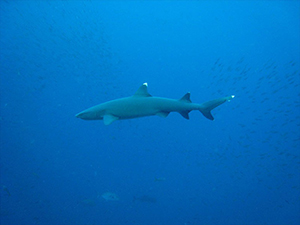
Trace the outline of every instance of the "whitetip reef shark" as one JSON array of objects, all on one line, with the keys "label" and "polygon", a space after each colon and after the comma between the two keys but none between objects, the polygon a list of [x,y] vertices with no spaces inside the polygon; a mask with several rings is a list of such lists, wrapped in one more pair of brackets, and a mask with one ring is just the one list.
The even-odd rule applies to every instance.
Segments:
[{"label": "whitetip reef shark", "polygon": [[211,120],[215,120],[214,119],[211,113],[211,110],[227,101],[229,101],[234,98],[234,95],[213,100],[200,104],[192,103],[190,99],[190,92],[186,93],[181,99],[173,99],[158,97],[153,97],[147,92],[148,84],[144,83],[136,92],[133,96],[122,98],[117,99],[100,104],[87,109],[77,114],[76,113],[76,117],[86,120],[103,120],[105,125],[109,125],[113,122],[117,120],[130,119],[141,117],[156,115],[162,117],[167,117],[170,112],[177,112],[181,114],[184,118],[189,119],[189,112],[193,110],[198,110],[207,118]]}]

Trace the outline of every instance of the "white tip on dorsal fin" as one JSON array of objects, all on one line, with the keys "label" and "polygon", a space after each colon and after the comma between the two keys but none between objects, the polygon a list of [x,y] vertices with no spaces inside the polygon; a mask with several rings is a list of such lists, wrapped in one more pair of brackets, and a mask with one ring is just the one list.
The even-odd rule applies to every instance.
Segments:
[{"label": "white tip on dorsal fin", "polygon": [[134,95],[136,97],[150,97],[152,96],[148,93],[147,89],[148,85],[147,83],[143,83],[143,85],[141,85]]},{"label": "white tip on dorsal fin", "polygon": [[181,101],[190,102],[191,104],[190,96],[190,92],[186,93],[180,100]]}]

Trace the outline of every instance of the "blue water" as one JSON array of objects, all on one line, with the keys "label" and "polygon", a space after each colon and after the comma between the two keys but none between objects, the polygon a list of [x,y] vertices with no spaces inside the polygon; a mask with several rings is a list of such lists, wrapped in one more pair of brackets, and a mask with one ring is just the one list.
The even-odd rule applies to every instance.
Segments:
[{"label": "blue water", "polygon": [[[11,1],[0,1],[0,79],[1,101],[0,105],[1,141],[1,190],[1,224],[172,224],[184,225],[221,224],[300,224],[300,1],[294,1]],[[213,111],[215,121],[210,121],[197,111],[190,112],[190,120],[186,120],[179,113],[172,113],[166,118],[154,116],[130,120],[117,121],[107,127],[100,121],[85,121],[75,117],[76,113],[94,105],[113,99],[132,95],[143,82],[148,82],[150,95],[179,99],[187,92],[191,92],[191,101],[198,103],[234,94],[235,99],[220,106]],[[112,192],[120,200],[105,200],[102,194]]]}]

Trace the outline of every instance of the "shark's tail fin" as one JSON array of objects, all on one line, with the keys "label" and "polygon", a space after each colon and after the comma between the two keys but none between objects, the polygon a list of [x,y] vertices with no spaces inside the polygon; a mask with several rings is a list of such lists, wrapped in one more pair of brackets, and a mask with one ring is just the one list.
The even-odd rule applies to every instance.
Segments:
[{"label": "shark's tail fin", "polygon": [[222,104],[227,101],[229,101],[235,97],[236,96],[232,95],[230,96],[221,98],[209,101],[202,104],[199,110],[205,117],[211,120],[214,120],[213,115],[212,117],[211,110],[212,110],[218,106]]}]

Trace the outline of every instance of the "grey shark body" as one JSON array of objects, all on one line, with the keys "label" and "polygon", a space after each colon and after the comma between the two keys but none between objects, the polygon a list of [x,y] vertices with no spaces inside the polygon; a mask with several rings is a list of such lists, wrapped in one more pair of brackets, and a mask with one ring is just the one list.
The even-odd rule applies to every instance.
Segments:
[{"label": "grey shark body", "polygon": [[83,111],[77,114],[76,117],[86,120],[103,120],[105,125],[108,125],[117,120],[128,119],[155,115],[163,117],[167,117],[170,112],[177,112],[181,114],[184,118],[189,119],[188,113],[193,110],[198,110],[207,118],[211,120],[214,119],[211,113],[211,110],[227,101],[231,100],[234,96],[230,96],[217,99],[200,104],[196,104],[191,102],[190,97],[190,93],[185,94],[180,100],[157,97],[152,97],[148,92],[147,87],[147,83],[144,83],[133,96],[118,99],[110,101],[94,106]]}]

